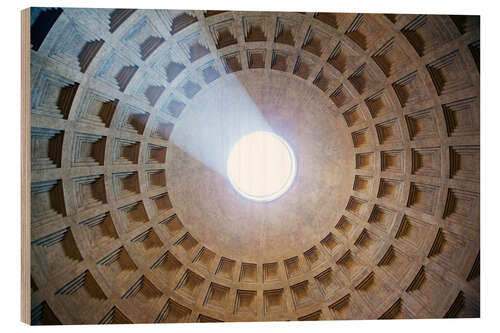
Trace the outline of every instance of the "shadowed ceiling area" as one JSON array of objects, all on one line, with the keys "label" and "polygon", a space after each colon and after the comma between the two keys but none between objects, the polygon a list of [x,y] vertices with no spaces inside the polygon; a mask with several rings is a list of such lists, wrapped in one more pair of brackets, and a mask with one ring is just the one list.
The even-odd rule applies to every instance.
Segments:
[{"label": "shadowed ceiling area", "polygon": [[[480,33],[478,16],[375,14],[48,8],[31,8],[31,324],[81,324],[421,318],[478,317],[480,308],[479,258],[480,148]],[[284,139],[294,151],[298,167],[295,181],[284,195],[270,202],[255,202],[238,195],[226,175],[226,160],[237,139],[255,130],[270,130]]]}]

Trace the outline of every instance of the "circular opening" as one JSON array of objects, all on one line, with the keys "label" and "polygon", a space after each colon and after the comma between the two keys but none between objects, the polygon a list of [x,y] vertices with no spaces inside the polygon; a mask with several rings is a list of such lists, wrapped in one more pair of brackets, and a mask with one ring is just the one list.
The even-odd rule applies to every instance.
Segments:
[{"label": "circular opening", "polygon": [[230,182],[237,192],[246,198],[257,201],[270,201],[279,197],[289,189],[295,178],[296,172],[296,160],[293,151],[286,141],[272,132],[262,131],[258,131],[248,134],[237,141],[229,155],[227,163],[227,171]]}]

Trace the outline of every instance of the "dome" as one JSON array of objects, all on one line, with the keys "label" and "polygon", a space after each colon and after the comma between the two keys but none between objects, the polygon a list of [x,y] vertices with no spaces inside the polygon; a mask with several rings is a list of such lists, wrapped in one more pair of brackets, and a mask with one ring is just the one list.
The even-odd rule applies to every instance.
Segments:
[{"label": "dome", "polygon": [[50,8],[32,8],[30,64],[31,220],[31,324],[75,324],[366,319],[478,317],[480,308],[479,259],[480,149],[479,16],[382,14]]}]

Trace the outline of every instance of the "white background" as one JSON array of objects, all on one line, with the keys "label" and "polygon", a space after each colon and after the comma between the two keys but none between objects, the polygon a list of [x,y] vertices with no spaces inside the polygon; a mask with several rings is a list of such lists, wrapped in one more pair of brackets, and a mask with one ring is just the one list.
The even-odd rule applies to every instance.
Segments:
[{"label": "white background", "polygon": [[[153,332],[172,330],[186,332],[202,331],[233,332],[277,331],[296,332],[317,330],[338,331],[342,330],[380,332],[396,331],[413,332],[434,331],[473,332],[498,330],[499,287],[500,271],[499,231],[500,220],[495,212],[500,204],[498,193],[500,173],[499,147],[500,139],[500,110],[498,99],[500,78],[499,67],[499,9],[496,1],[481,1],[417,0],[413,1],[395,0],[372,1],[366,0],[322,1],[318,0],[286,1],[253,0],[244,2],[223,0],[200,1],[186,0],[177,2],[148,0],[30,1],[4,1],[0,16],[1,31],[0,44],[0,159],[0,229],[3,233],[0,238],[0,329],[5,332],[16,331],[33,331],[42,332],[68,330],[79,332],[90,330],[113,332],[147,330]],[[20,10],[30,6],[134,8],[255,10],[282,11],[312,11],[382,13],[475,14],[481,14],[481,137],[481,186],[481,319],[438,320],[347,321],[268,323],[181,324],[98,326],[30,327],[20,322]]]}]

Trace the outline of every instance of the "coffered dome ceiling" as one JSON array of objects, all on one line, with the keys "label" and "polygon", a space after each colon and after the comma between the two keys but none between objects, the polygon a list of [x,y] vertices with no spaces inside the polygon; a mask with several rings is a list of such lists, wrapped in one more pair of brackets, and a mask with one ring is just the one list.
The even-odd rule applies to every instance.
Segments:
[{"label": "coffered dome ceiling", "polygon": [[[31,18],[31,260],[32,324],[51,324],[235,321],[479,317],[479,17],[458,16],[247,12],[33,8]],[[276,201],[256,202],[244,198],[233,189],[224,169],[230,149],[239,138],[255,130],[270,130],[286,140],[297,156],[297,176],[290,189]]]}]

